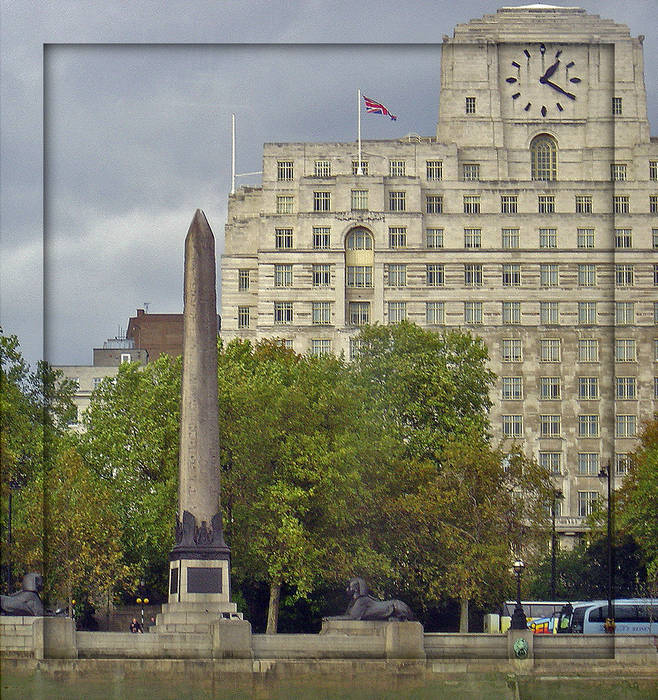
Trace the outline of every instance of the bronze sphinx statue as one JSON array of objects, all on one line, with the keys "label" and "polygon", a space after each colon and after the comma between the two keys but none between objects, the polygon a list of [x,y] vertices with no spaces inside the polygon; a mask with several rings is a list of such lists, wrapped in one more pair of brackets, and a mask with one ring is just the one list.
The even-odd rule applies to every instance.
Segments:
[{"label": "bronze sphinx statue", "polygon": [[350,580],[346,591],[350,597],[350,602],[344,615],[327,618],[331,620],[362,620],[366,621],[381,620],[411,621],[415,620],[413,613],[407,604],[402,601],[395,599],[384,601],[380,601],[371,596],[367,585],[364,579],[360,577],[355,577]]},{"label": "bronze sphinx statue", "polygon": [[43,604],[38,593],[43,589],[43,579],[41,575],[37,573],[32,572],[24,575],[22,582],[22,590],[10,595],[0,595],[0,602],[1,612],[3,615],[18,616],[44,616],[44,610]]}]

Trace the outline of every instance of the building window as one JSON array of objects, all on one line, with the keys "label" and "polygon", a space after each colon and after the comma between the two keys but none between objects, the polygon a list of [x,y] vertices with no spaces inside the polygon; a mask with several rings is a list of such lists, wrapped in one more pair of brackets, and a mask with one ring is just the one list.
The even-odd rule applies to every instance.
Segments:
[{"label": "building window", "polygon": [[555,438],[560,436],[560,415],[539,415],[540,422],[540,438]]},{"label": "building window", "polygon": [[426,264],[426,282],[428,287],[436,287],[444,285],[444,264]]},{"label": "building window", "polygon": [[612,113],[614,116],[618,116],[622,115],[622,97],[612,97]]},{"label": "building window", "polygon": [[331,279],[330,266],[329,264],[312,264],[312,283],[314,287],[329,287]]},{"label": "building window", "polygon": [[578,264],[578,285],[581,287],[589,287],[596,286],[596,264]]},{"label": "building window", "polygon": [[373,242],[371,234],[366,229],[358,228],[351,231],[346,238],[346,248],[349,250],[371,250],[373,247]]},{"label": "building window", "polygon": [[482,264],[466,264],[464,267],[464,284],[468,287],[478,287],[482,286],[483,275],[482,271],[483,269]]},{"label": "building window", "polygon": [[557,248],[557,230],[553,228],[539,228],[539,248]]},{"label": "building window", "polygon": [[626,164],[612,163],[610,167],[611,173],[611,181],[625,181],[627,178],[627,168]]},{"label": "building window", "polygon": [[522,344],[520,339],[503,339],[502,341],[501,354],[503,362],[522,362]]},{"label": "building window", "polygon": [[463,179],[465,181],[478,181],[480,178],[480,164],[476,163],[464,163],[462,167]]},{"label": "building window", "polygon": [[392,177],[398,177],[405,176],[406,172],[406,164],[404,160],[389,160],[389,175]]},{"label": "building window", "polygon": [[[121,353],[120,362],[120,364],[129,363],[131,362],[131,357],[130,353]],[[76,380],[78,386],[79,388],[79,380]]]},{"label": "building window", "polygon": [[658,400],[658,377],[654,377],[654,400]]},{"label": "building window", "polygon": [[634,312],[634,302],[615,302],[615,323],[618,325],[628,325],[633,324],[635,319]]},{"label": "building window", "polygon": [[634,274],[633,265],[629,264],[617,264],[615,267],[615,278],[616,286],[621,287],[626,287],[633,286],[634,282]]},{"label": "building window", "polygon": [[277,181],[288,181],[293,180],[294,176],[293,161],[277,161]]},{"label": "building window", "polygon": [[540,362],[560,362],[560,356],[561,346],[560,339],[540,339]]},{"label": "building window", "polygon": [[433,194],[426,196],[426,212],[430,214],[439,214],[443,212],[443,195],[437,195]]},{"label": "building window", "polygon": [[293,321],[293,306],[292,302],[274,302],[274,324],[291,324]]},{"label": "building window", "polygon": [[578,398],[582,400],[598,400],[599,396],[598,377],[578,377]]},{"label": "building window", "polygon": [[595,248],[594,237],[594,229],[577,229],[577,248]]},{"label": "building window", "polygon": [[248,306],[238,306],[238,329],[244,329],[249,328],[250,311]]},{"label": "building window", "polygon": [[238,272],[238,291],[248,291],[250,286],[250,269],[239,269]]},{"label": "building window", "polygon": [[584,302],[578,302],[578,323],[581,325],[595,325],[597,322],[597,306],[595,301],[586,301]]},{"label": "building window", "polygon": [[561,399],[561,381],[560,377],[549,376],[551,377],[540,377],[540,399],[545,400],[557,400]]},{"label": "building window", "polygon": [[502,415],[502,428],[503,436],[507,438],[518,438],[522,436],[523,432],[523,419],[522,415]]},{"label": "building window", "polygon": [[274,269],[274,287],[291,287],[293,276],[292,264],[275,264]]},{"label": "building window", "polygon": [[653,302],[653,321],[654,325],[658,325],[658,302]]},{"label": "building window", "polygon": [[315,160],[314,173],[315,177],[331,177],[331,164],[329,160]]},{"label": "building window", "polygon": [[319,302],[312,302],[312,325],[329,325],[331,322],[331,306],[329,301],[321,301]]},{"label": "building window", "polygon": [[406,211],[406,193],[403,191],[390,191],[389,194],[389,211]]},{"label": "building window", "polygon": [[310,354],[315,357],[319,357],[331,354],[331,339],[312,339],[311,342]]},{"label": "building window", "polygon": [[632,229],[615,229],[615,247],[619,249],[622,248],[632,248]]},{"label": "building window", "polygon": [[545,325],[559,325],[559,304],[555,301],[549,301],[547,302],[540,302],[540,324]]},{"label": "building window", "polygon": [[368,190],[356,189],[351,191],[351,208],[353,211],[366,210],[368,209]]},{"label": "building window", "polygon": [[544,469],[548,469],[551,474],[561,474],[561,452],[539,452],[539,463]]},{"label": "building window", "polygon": [[577,471],[579,475],[588,475],[595,476],[599,474],[600,467],[599,466],[599,454],[587,452],[578,454],[578,460]]},{"label": "building window", "polygon": [[523,398],[522,381],[522,376],[508,376],[506,377],[502,377],[502,400],[520,400]]},{"label": "building window", "polygon": [[93,390],[95,390],[99,388],[103,380],[103,377],[94,377],[93,380]]},{"label": "building window", "polygon": [[578,362],[590,363],[599,361],[599,343],[598,339],[587,338],[578,340]]},{"label": "building window", "polygon": [[581,214],[586,214],[592,213],[592,195],[575,195],[575,212]]},{"label": "building window", "polygon": [[653,282],[654,286],[658,286],[658,264],[654,264],[653,267]]},{"label": "building window", "polygon": [[432,160],[430,161],[426,161],[426,176],[427,180],[442,180],[442,161],[436,160]]},{"label": "building window", "polygon": [[476,98],[470,96],[465,98],[465,114],[476,114]]},{"label": "building window", "polygon": [[616,377],[615,388],[615,395],[616,399],[625,400],[634,400],[637,398],[636,383],[636,377]]},{"label": "building window", "polygon": [[360,338],[351,338],[349,342],[349,350],[350,360],[353,360],[357,358],[361,350],[362,350],[363,342]]},{"label": "building window", "polygon": [[590,414],[582,415],[582,414],[578,416],[578,436],[585,438],[594,438],[599,436],[599,418],[598,414]]},{"label": "building window", "polygon": [[463,195],[463,206],[465,214],[480,214],[480,195]]},{"label": "building window", "polygon": [[366,325],[370,323],[370,302],[349,302],[349,322],[351,325],[360,326]]},{"label": "building window", "polygon": [[506,214],[513,214],[517,213],[518,207],[518,195],[501,195],[501,213]]},{"label": "building window", "polygon": [[481,248],[481,229],[477,228],[468,228],[464,230],[464,248]]},{"label": "building window", "polygon": [[291,249],[293,246],[293,228],[276,228],[275,231],[275,249]]},{"label": "building window", "polygon": [[540,263],[540,285],[543,287],[557,287],[559,284],[559,266],[555,263]]},{"label": "building window", "polygon": [[658,161],[650,160],[649,163],[649,179],[652,181],[658,181]]},{"label": "building window", "polygon": [[406,286],[406,264],[391,264],[388,265],[388,287],[402,287]]},{"label": "building window", "polygon": [[615,432],[615,437],[620,438],[628,438],[635,437],[636,433],[636,415],[616,415]]},{"label": "building window", "polygon": [[330,249],[330,227],[313,227],[313,249]]},{"label": "building window", "polygon": [[613,197],[614,213],[617,214],[628,214],[630,210],[629,200],[629,196],[625,195],[616,195]]},{"label": "building window", "polygon": [[539,180],[552,181],[557,179],[557,143],[553,138],[547,135],[540,135],[534,138],[530,146],[531,162],[531,180]]},{"label": "building window", "polygon": [[521,302],[517,301],[504,301],[502,304],[502,320],[503,324],[520,324],[521,320]]},{"label": "building window", "polygon": [[327,191],[313,191],[313,211],[317,212],[321,212],[330,211],[331,205],[331,193]]},{"label": "building window", "polygon": [[502,264],[502,285],[505,287],[517,287],[521,285],[521,279],[520,264]]},{"label": "building window", "polygon": [[368,175],[368,161],[361,161],[361,173],[358,172],[359,168],[359,161],[352,161],[352,175]]},{"label": "building window", "polygon": [[441,325],[445,323],[445,306],[444,302],[438,301],[432,301],[430,302],[426,302],[426,323],[429,325]]},{"label": "building window", "polygon": [[406,227],[389,227],[389,248],[405,248],[407,244],[407,238]]},{"label": "building window", "polygon": [[390,324],[398,323],[406,320],[406,302],[402,301],[389,301],[388,304],[388,319]]},{"label": "building window", "polygon": [[483,320],[482,309],[482,302],[477,301],[464,302],[464,322],[467,324],[482,324]]},{"label": "building window", "polygon": [[654,228],[653,230],[652,228],[652,245],[653,249],[658,249],[658,229]]},{"label": "building window", "polygon": [[650,195],[649,200],[649,212],[653,214],[658,213],[658,195]]},{"label": "building window", "polygon": [[372,266],[347,266],[346,286],[350,288],[369,288],[373,286],[372,275]]},{"label": "building window", "polygon": [[538,195],[538,212],[541,214],[550,214],[555,213],[555,199],[554,195]]},{"label": "building window", "polygon": [[637,357],[636,352],[636,343],[635,339],[625,338],[627,339],[615,339],[615,362],[635,362]]},{"label": "building window", "polygon": [[502,231],[502,248],[507,249],[519,249],[519,229],[511,228],[503,228]]},{"label": "building window", "polygon": [[427,228],[426,231],[426,244],[427,248],[443,248],[444,244],[444,233],[443,229],[433,228]]},{"label": "building window", "polygon": [[276,198],[276,213],[281,214],[289,214],[293,213],[293,195],[278,195]]},{"label": "building window", "polygon": [[578,491],[578,515],[581,517],[589,517],[593,511],[595,503],[598,500],[599,496],[598,492],[594,491]]},{"label": "building window", "polygon": [[615,472],[619,475],[623,475],[627,473],[630,467],[630,457],[628,453],[616,453],[615,458]]}]

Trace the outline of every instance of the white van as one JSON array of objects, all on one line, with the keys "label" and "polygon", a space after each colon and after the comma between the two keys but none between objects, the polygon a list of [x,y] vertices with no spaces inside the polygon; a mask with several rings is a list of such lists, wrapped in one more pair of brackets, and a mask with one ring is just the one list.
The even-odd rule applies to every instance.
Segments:
[{"label": "white van", "polygon": [[[658,599],[651,599],[633,598],[631,599],[614,599],[613,604],[613,613],[615,624],[615,634],[653,634],[658,635]],[[586,603],[579,603],[574,605],[568,630],[573,633],[590,634],[605,633],[605,621],[608,616],[608,602],[599,600]]]}]

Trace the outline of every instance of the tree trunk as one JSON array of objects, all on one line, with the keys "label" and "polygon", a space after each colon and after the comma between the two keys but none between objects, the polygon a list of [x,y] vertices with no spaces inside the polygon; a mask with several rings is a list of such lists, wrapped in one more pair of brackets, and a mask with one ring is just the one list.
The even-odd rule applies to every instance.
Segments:
[{"label": "tree trunk", "polygon": [[267,621],[266,634],[277,634],[277,629],[280,602],[281,582],[272,582],[270,586],[270,592]]},{"label": "tree trunk", "polygon": [[460,598],[460,622],[459,629],[460,633],[468,633],[469,629],[469,602],[467,598]]}]

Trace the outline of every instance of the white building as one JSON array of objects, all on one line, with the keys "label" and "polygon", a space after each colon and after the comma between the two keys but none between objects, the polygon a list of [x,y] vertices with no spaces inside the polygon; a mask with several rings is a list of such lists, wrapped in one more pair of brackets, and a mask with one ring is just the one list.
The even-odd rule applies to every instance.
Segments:
[{"label": "white building", "polygon": [[574,8],[534,5],[505,9],[458,27],[443,43],[437,136],[363,142],[360,175],[356,143],[272,143],[264,145],[262,186],[241,188],[230,198],[222,272],[222,337],[283,338],[298,352],[351,354],[360,325],[408,320],[429,328],[464,327],[485,338],[498,380],[493,396],[492,427],[497,438],[520,441],[555,473],[555,485],[565,494],[557,527],[565,535],[581,533],[593,499],[606,490],[598,472],[609,463],[618,484],[642,420],[650,418],[658,406],[658,142],[650,137],[643,72],[642,37],[631,37],[627,27]]}]

